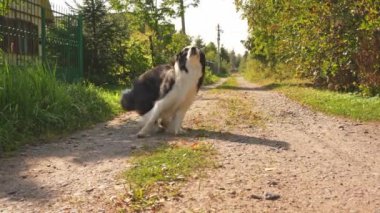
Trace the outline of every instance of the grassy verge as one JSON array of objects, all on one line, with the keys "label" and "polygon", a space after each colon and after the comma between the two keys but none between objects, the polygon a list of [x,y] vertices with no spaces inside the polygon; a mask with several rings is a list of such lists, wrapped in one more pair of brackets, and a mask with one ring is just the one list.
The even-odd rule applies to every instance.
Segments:
[{"label": "grassy verge", "polygon": [[270,78],[263,79],[260,75],[255,75],[253,71],[249,73],[245,73],[245,77],[249,80],[260,84],[268,89],[272,89],[281,92],[290,98],[314,109],[331,115],[340,116],[361,121],[380,121],[380,97],[374,97],[370,98],[361,96],[356,94],[334,92],[325,90],[321,90],[308,86],[307,81],[301,80],[287,80],[279,82]]},{"label": "grassy verge", "polygon": [[48,71],[37,65],[26,68],[18,68],[0,67],[0,153],[12,151],[18,149],[22,144],[31,143],[38,138],[48,138],[52,136],[86,127],[97,122],[103,121],[113,116],[119,112],[119,92],[98,88],[90,84],[66,84],[56,80],[54,73]]},{"label": "grassy verge", "polygon": [[180,196],[179,191],[179,183],[184,181],[203,169],[213,165],[212,156],[215,152],[212,146],[204,143],[191,143],[181,142],[175,144],[163,146],[153,151],[146,151],[135,156],[132,160],[134,166],[123,174],[124,177],[130,185],[130,194],[119,203],[120,210],[127,212],[134,211],[153,210],[157,209],[162,201],[169,197],[174,198]]},{"label": "grassy verge", "polygon": [[233,89],[237,87],[238,85],[238,84],[237,80],[235,76],[232,76],[230,77],[222,84],[216,88],[215,87],[215,91],[219,91],[225,89]]}]

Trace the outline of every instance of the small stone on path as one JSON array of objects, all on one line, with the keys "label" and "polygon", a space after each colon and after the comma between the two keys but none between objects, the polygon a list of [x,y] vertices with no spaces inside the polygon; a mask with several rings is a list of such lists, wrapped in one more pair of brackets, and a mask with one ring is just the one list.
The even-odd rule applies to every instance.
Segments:
[{"label": "small stone on path", "polygon": [[280,195],[268,192],[267,191],[264,195],[265,200],[272,200],[272,201],[276,200],[280,198]]}]

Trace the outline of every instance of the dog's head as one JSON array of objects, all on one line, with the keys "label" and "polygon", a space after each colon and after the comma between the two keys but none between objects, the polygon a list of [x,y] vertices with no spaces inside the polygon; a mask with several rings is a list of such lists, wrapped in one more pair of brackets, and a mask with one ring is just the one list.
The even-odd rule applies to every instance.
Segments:
[{"label": "dog's head", "polygon": [[201,67],[203,74],[205,71],[206,61],[205,54],[198,48],[193,46],[190,46],[183,48],[181,52],[177,54],[175,63],[178,65],[180,70],[187,72],[189,72],[189,68]]}]

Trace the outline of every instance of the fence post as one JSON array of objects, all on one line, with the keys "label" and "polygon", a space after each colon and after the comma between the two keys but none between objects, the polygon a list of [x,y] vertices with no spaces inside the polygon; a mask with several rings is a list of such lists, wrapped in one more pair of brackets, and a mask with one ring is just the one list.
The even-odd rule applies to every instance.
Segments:
[{"label": "fence post", "polygon": [[46,63],[47,56],[46,49],[46,13],[45,9],[41,4],[41,37],[42,55],[42,61],[45,65]]},{"label": "fence post", "polygon": [[83,18],[82,14],[79,14],[78,17],[78,49],[79,71],[80,77],[83,78],[84,76],[84,60],[83,53],[84,49],[83,40]]}]

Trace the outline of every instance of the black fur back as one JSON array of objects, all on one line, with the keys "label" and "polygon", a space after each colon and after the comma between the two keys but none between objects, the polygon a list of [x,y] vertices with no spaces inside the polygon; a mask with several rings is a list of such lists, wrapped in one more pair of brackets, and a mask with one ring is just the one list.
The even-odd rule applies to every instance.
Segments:
[{"label": "black fur back", "polygon": [[[167,72],[173,70],[173,66],[169,65],[160,65],[148,71],[143,74],[134,82],[132,91],[123,94],[121,101],[121,104],[124,109],[130,111],[137,111],[141,115],[142,115],[148,112],[153,108],[155,101],[159,99],[162,94],[160,94],[161,88],[162,83]],[[171,84],[171,87],[174,83],[174,80]],[[171,88],[168,87],[168,92]]]}]

